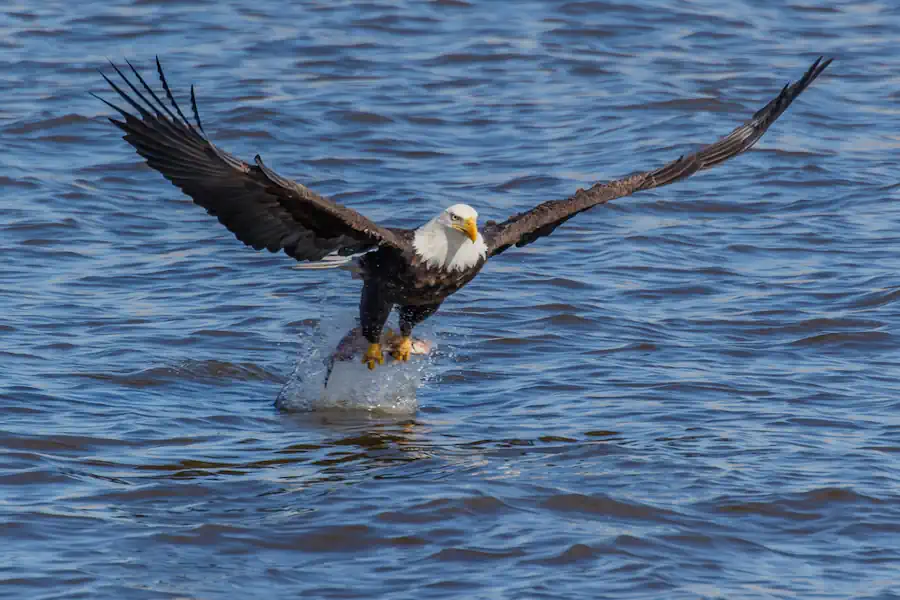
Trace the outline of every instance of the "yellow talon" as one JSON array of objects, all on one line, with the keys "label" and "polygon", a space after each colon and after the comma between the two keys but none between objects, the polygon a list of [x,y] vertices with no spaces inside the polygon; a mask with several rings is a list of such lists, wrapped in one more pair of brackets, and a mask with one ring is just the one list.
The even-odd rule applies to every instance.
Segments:
[{"label": "yellow talon", "polygon": [[367,365],[369,370],[374,370],[376,364],[384,364],[384,357],[381,349],[381,345],[377,343],[369,345],[367,350],[363,357],[361,362]]},{"label": "yellow talon", "polygon": [[408,361],[410,357],[412,349],[412,338],[409,336],[403,336],[397,343],[395,348],[391,354],[394,359],[401,361]]}]

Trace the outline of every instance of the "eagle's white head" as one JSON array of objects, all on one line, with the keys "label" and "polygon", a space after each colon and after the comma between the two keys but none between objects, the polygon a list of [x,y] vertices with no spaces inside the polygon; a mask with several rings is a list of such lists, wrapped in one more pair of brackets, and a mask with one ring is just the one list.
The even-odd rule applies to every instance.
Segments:
[{"label": "eagle's white head", "polygon": [[464,270],[473,266],[486,257],[487,247],[477,228],[478,211],[465,204],[455,204],[415,231],[414,244],[416,254],[431,266],[451,270]]}]

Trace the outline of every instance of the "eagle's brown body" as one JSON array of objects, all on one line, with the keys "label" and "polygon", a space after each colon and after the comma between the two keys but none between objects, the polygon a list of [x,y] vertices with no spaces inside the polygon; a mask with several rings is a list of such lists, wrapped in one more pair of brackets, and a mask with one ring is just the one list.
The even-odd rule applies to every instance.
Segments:
[{"label": "eagle's brown body", "polygon": [[463,270],[446,270],[432,266],[413,252],[404,251],[391,247],[381,247],[360,257],[358,261],[361,276],[364,281],[360,304],[360,320],[364,336],[371,341],[379,339],[381,331],[392,309],[396,306],[399,310],[401,335],[409,336],[415,326],[435,312],[447,297],[458,291],[478,274],[486,261],[481,260],[471,267]]},{"label": "eagle's brown body", "polygon": [[464,270],[446,270],[429,265],[414,252],[405,251],[383,246],[360,257],[357,262],[360,268],[360,273],[366,285],[376,285],[385,301],[400,305],[424,306],[438,304],[450,295],[458,291],[476,276],[487,261],[483,259],[471,267]]}]

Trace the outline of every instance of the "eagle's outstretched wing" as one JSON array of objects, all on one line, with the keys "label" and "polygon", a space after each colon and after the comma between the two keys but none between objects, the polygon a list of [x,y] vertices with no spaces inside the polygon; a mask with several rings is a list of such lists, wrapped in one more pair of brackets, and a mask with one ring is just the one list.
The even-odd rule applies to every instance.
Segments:
[{"label": "eagle's outstretched wing", "polygon": [[111,65],[130,90],[130,94],[102,73],[103,77],[136,113],[131,113],[101,98],[97,97],[120,113],[125,120],[109,119],[126,133],[124,137],[147,162],[228,228],[241,242],[258,250],[265,248],[273,253],[281,250],[298,260],[316,261],[331,253],[348,255],[384,244],[404,247],[405,239],[401,231],[382,227],[355,211],[319,195],[302,185],[282,177],[265,166],[257,154],[253,165],[236,158],[216,147],[204,133],[197,109],[193,86],[190,91],[195,126],[186,118],[176,103],[157,58],[156,63],[161,85],[175,113],[160,98],[132,65],[128,63],[142,90],[129,80],[115,64]]},{"label": "eagle's outstretched wing", "polygon": [[587,190],[580,190],[573,196],[564,200],[544,202],[531,210],[514,216],[501,223],[490,221],[481,229],[489,248],[489,255],[496,255],[513,245],[521,247],[551,233],[559,226],[577,214],[600,204],[644,190],[660,187],[690,176],[698,171],[715,166],[749,149],[762,137],[769,127],[807,87],[813,81],[822,73],[833,59],[824,61],[820,56],[799,81],[785,86],[780,94],[759,111],[748,121],[724,137],[692,154],[683,156],[656,170],[637,174],[610,182],[596,184]]}]

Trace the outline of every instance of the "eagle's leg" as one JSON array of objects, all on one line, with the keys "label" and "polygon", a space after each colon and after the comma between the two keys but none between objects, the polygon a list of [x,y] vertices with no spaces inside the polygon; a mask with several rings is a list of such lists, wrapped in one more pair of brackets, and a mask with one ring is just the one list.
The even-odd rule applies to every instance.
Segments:
[{"label": "eagle's leg", "polygon": [[362,358],[362,362],[367,365],[369,370],[374,370],[376,364],[384,364],[384,357],[380,343],[370,343]]},{"label": "eagle's leg", "polygon": [[439,309],[440,303],[429,305],[407,305],[401,306],[399,310],[400,316],[400,328],[401,338],[392,353],[392,355],[396,360],[405,361],[409,360],[412,349],[412,331],[415,326],[422,322]]},{"label": "eagle's leg", "polygon": [[384,358],[380,342],[383,328],[393,306],[392,302],[386,302],[376,285],[366,281],[362,291],[360,303],[360,321],[363,335],[369,343],[368,347],[362,358],[362,362],[372,371],[377,364],[384,364]]},{"label": "eagle's leg", "polygon": [[391,353],[392,357],[397,360],[404,361],[408,361],[412,350],[412,341],[411,336],[403,335],[402,336]]}]

